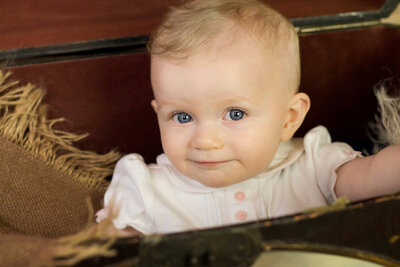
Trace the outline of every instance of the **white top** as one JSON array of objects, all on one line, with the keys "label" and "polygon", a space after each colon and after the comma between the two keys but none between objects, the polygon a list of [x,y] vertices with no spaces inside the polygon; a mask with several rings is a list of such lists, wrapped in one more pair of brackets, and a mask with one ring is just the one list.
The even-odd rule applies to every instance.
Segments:
[{"label": "white top", "polygon": [[343,143],[331,143],[331,138],[325,127],[318,126],[307,133],[304,138],[294,138],[287,142],[282,142],[270,166],[262,173],[243,182],[222,188],[210,188],[179,173],[171,164],[165,154],[157,156],[157,164],[146,165],[139,154],[130,154],[124,157],[117,163],[111,183],[105,195],[105,208],[96,214],[98,222],[107,217],[108,211],[107,206],[111,204],[119,208],[119,213],[113,220],[114,226],[120,230],[129,226],[145,234],[178,232],[184,230],[205,228],[245,222],[291,214],[314,207],[324,206],[333,202],[336,198],[334,187],[336,180],[336,169],[346,162],[357,157],[361,153],[353,151],[351,147]]}]

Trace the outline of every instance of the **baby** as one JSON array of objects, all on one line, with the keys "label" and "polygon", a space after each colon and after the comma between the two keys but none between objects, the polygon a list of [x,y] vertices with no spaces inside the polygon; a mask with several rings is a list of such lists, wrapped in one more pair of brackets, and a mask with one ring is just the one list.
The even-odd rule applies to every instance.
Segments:
[{"label": "baby", "polygon": [[304,138],[291,138],[300,126],[310,106],[310,100],[307,95],[298,91],[300,80],[300,63],[298,37],[291,23],[275,10],[255,0],[195,0],[172,9],[150,39],[149,48],[151,55],[151,80],[155,99],[150,103],[157,114],[164,153],[157,157],[157,164],[146,165],[139,154],[131,154],[124,157],[117,163],[112,181],[105,195],[105,208],[97,213],[98,223],[109,216],[111,206],[118,208],[118,214],[113,219],[113,226],[122,233],[137,231],[144,234],[167,233],[226,225],[297,213],[305,209],[330,204],[338,197],[345,197],[352,201],[400,191],[400,146],[391,146],[372,156],[363,157],[344,143],[331,143],[329,134],[324,127],[318,126],[307,133]]}]

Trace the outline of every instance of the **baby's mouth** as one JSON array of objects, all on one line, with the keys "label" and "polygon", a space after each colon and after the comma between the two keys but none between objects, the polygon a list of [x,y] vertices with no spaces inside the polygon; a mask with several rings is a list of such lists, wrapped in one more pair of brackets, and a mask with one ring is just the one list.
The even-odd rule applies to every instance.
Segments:
[{"label": "baby's mouth", "polygon": [[222,161],[191,161],[197,165],[201,166],[202,167],[214,167],[219,166],[226,163],[232,161],[230,160],[226,160]]}]

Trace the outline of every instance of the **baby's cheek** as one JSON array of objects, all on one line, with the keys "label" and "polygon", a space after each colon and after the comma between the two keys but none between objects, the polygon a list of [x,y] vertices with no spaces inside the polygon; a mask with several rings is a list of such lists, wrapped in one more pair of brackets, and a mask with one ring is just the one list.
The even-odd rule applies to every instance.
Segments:
[{"label": "baby's cheek", "polygon": [[164,152],[173,165],[175,165],[182,161],[182,155],[181,151],[177,145],[174,145],[174,143],[170,143],[168,146],[164,147]]},{"label": "baby's cheek", "polygon": [[261,145],[255,146],[252,149],[253,153],[250,154],[248,158],[249,158],[249,162],[248,163],[252,170],[248,170],[250,171],[254,174],[256,175],[263,171],[269,166],[273,159],[274,158],[277,147],[277,145],[273,144],[259,144]]},{"label": "baby's cheek", "polygon": [[176,132],[174,131],[163,129],[161,129],[161,139],[163,148],[165,153],[172,154],[173,154],[175,150],[179,150],[181,146],[180,143],[181,138],[179,137],[179,133],[173,134]]},{"label": "baby's cheek", "polygon": [[182,165],[185,161],[186,157],[186,152],[187,150],[184,144],[184,141],[178,136],[168,135],[170,136],[165,136],[163,140],[162,139],[164,152],[166,154],[168,158],[174,166],[178,165]]}]

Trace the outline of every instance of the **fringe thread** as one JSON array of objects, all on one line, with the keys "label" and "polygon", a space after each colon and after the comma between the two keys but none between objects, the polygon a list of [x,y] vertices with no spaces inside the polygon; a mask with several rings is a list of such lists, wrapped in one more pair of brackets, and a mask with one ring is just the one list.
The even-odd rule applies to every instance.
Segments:
[{"label": "fringe thread", "polygon": [[[109,232],[108,229],[112,224],[112,218],[111,214],[102,224],[94,224],[90,220],[84,230],[76,234],[58,239],[54,243],[52,247],[50,259],[46,259],[40,262],[40,266],[73,266],[82,261],[95,257],[113,257],[117,256],[117,251],[111,247],[117,241],[117,235]],[[89,217],[93,217],[94,213],[93,207],[89,197],[86,200],[90,213]]]},{"label": "fringe thread", "polygon": [[[83,151],[76,148],[71,144],[86,137],[88,134],[78,135],[53,129],[54,124],[65,120],[61,118],[50,120],[46,119],[46,107],[41,104],[45,92],[31,84],[19,85],[19,81],[9,81],[12,72],[4,72],[0,70],[0,136],[12,142],[40,158],[48,165],[72,177],[89,189],[95,189],[104,192],[109,183],[104,178],[111,175],[116,161],[120,158],[120,154],[114,151],[101,155],[88,151]],[[85,259],[96,256],[113,257],[118,253],[110,248],[117,238],[107,233],[106,228],[112,223],[110,219],[103,225],[93,225],[94,209],[88,196],[87,201],[89,212],[88,224],[84,230],[74,235],[55,240],[53,244],[51,253],[46,256],[40,266],[67,266],[75,264]]]},{"label": "fringe thread", "polygon": [[389,82],[385,80],[378,84],[375,89],[375,94],[377,99],[378,105],[377,111],[374,122],[369,124],[369,128],[372,133],[370,137],[374,144],[373,155],[383,148],[389,145],[393,145],[400,144],[400,96],[389,96],[387,87],[386,83]]},{"label": "fringe thread", "polygon": [[0,136],[8,140],[39,157],[48,165],[73,177],[89,189],[96,189],[104,191],[109,183],[104,179],[112,173],[115,163],[120,157],[119,153],[112,151],[102,156],[90,151],[82,151],[71,145],[75,142],[85,138],[88,134],[78,135],[53,129],[55,124],[64,120],[63,118],[48,120],[46,117],[46,107],[40,104],[45,94],[44,90],[37,88],[32,84],[20,85],[18,81],[9,81],[11,72],[4,72],[0,70]]}]

